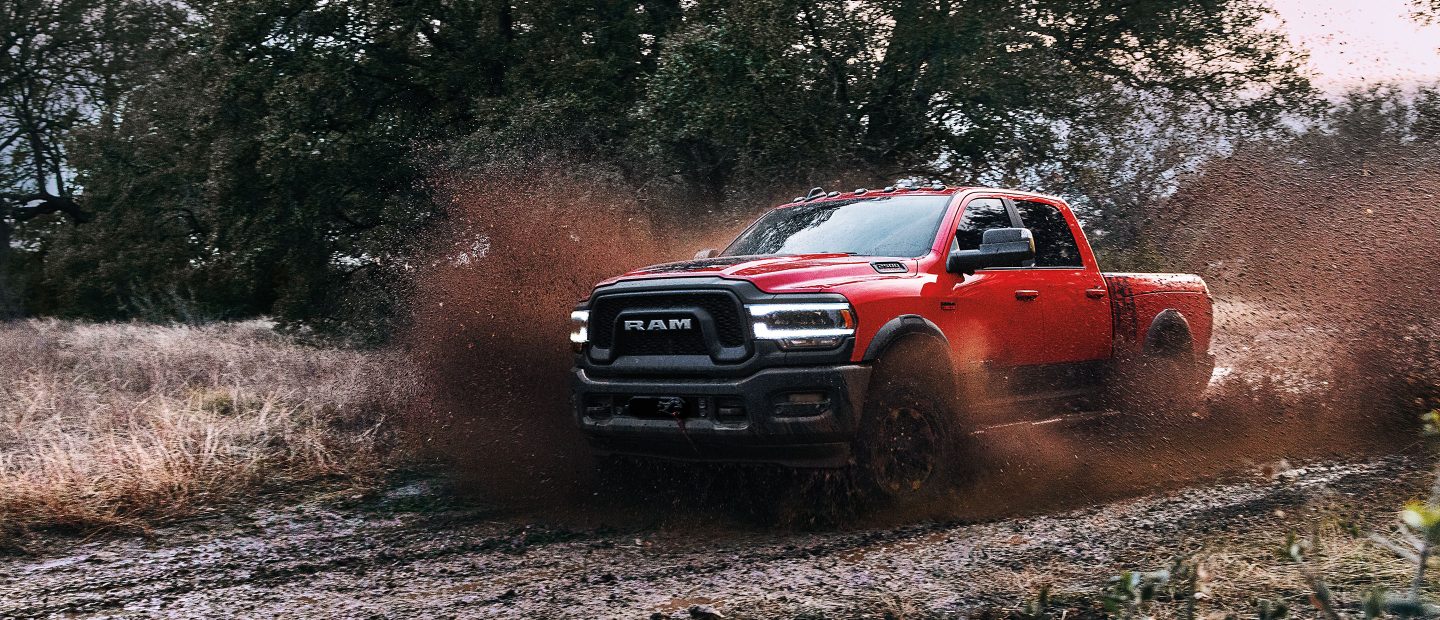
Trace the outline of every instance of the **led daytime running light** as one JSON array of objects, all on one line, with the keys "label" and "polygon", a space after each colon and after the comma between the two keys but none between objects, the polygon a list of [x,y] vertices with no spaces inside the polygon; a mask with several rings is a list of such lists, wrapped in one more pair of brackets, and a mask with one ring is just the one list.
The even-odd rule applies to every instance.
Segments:
[{"label": "led daytime running light", "polygon": [[577,345],[582,345],[588,342],[588,329],[589,311],[583,310],[577,310],[570,313],[571,320],[574,324],[570,337],[570,343]]},{"label": "led daytime running light", "polygon": [[[753,324],[754,335],[757,339],[774,340],[835,338],[854,335],[856,322],[854,311],[848,303],[828,303],[761,304],[746,306],[750,314],[755,320]],[[825,327],[772,327],[772,321],[785,313],[824,313],[830,317],[832,325]]]}]

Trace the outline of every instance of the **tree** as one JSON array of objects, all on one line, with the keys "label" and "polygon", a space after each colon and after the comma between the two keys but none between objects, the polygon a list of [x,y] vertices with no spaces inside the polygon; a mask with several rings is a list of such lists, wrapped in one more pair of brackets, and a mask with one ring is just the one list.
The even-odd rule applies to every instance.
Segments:
[{"label": "tree", "polygon": [[[135,317],[143,304],[165,318],[273,315],[290,322],[363,324],[385,318],[415,235],[439,213],[426,180],[437,172],[425,154],[457,136],[486,132],[498,141],[489,150],[500,152],[535,135],[564,135],[571,147],[601,150],[616,144],[640,84],[653,39],[678,18],[678,4],[669,1],[488,3],[279,0],[194,5],[196,22],[184,35],[184,52],[141,92],[113,135],[99,136],[84,148],[83,174],[98,221],[87,229],[56,232],[48,241],[43,277],[59,312],[106,317]],[[169,299],[169,308],[154,308],[153,299]]]},{"label": "tree", "polygon": [[1412,0],[1412,4],[1416,18],[1423,23],[1433,23],[1440,18],[1440,0]]},{"label": "tree", "polygon": [[[419,234],[447,211],[433,185],[485,162],[538,158],[551,153],[617,170],[655,212],[687,215],[772,190],[839,180],[879,185],[903,175],[1092,193],[1089,217],[1120,239],[1133,200],[1148,200],[1208,146],[1242,131],[1267,131],[1281,113],[1305,107],[1311,93],[1281,35],[1265,29],[1261,0],[1028,2],[1016,0],[527,0],[474,2],[367,0],[192,0],[147,32],[156,54],[122,41],[146,38],[142,27],[106,31],[100,19],[74,19],[75,37],[134,52],[114,90],[76,90],[75,124],[57,137],[65,162],[26,182],[32,193],[59,178],[77,216],[28,217],[20,236],[31,311],[94,317],[202,318],[269,314],[294,324],[339,323],[377,329],[388,320]],[[98,15],[142,5],[140,0],[52,0],[43,6],[88,6]],[[67,74],[70,65],[40,70],[48,80]]]},{"label": "tree", "polygon": [[69,138],[82,127],[113,128],[124,110],[127,96],[153,66],[148,63],[163,56],[167,35],[183,19],[177,9],[161,2],[141,0],[15,0],[0,6],[0,46],[7,51],[0,58],[0,318],[20,312],[13,258],[18,228],[55,214],[75,224],[89,221],[93,215],[85,208],[70,160]]},{"label": "tree", "polygon": [[768,0],[761,2],[703,2],[687,16],[687,27],[670,40],[638,114],[647,119],[644,148],[669,168],[711,188],[771,179],[780,171],[814,169],[814,161],[849,162],[877,182],[906,175],[1062,188],[1042,174],[1061,153],[1076,154],[1145,112],[1153,118],[1205,116],[1214,130],[1270,126],[1286,111],[1304,110],[1314,96],[1300,69],[1301,56],[1290,49],[1283,35],[1262,25],[1271,10],[1255,0],[1211,0],[1204,2],[1023,2],[1003,0],[868,1]]}]

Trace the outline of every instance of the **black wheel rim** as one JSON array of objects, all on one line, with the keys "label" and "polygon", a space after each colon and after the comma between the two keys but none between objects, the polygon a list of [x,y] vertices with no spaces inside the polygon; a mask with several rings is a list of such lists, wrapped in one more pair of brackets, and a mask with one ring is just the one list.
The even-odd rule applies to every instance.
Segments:
[{"label": "black wheel rim", "polygon": [[908,406],[892,406],[883,411],[879,432],[874,439],[870,468],[873,480],[885,492],[894,495],[900,495],[918,492],[923,489],[935,470],[936,453],[939,447],[939,438],[931,419],[917,408]]}]

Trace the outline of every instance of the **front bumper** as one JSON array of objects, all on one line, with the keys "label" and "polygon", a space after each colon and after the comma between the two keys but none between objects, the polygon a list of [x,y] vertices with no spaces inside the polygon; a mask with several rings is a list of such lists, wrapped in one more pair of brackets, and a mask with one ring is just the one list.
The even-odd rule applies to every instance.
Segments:
[{"label": "front bumper", "polygon": [[572,401],[577,422],[598,455],[614,454],[697,461],[771,463],[799,467],[839,467],[849,461],[850,449],[871,373],[869,365],[843,365],[767,368],[744,377],[730,379],[602,378],[590,376],[582,367],[572,370]]}]

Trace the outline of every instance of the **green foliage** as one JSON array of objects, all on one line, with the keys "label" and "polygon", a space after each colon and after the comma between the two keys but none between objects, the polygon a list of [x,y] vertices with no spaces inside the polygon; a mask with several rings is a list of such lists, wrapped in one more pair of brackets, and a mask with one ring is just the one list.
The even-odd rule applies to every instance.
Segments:
[{"label": "green foliage", "polygon": [[[27,312],[91,317],[190,320],[271,314],[288,323],[382,333],[393,318],[418,236],[445,211],[432,197],[433,184],[474,172],[476,163],[563,156],[616,166],[656,211],[698,212],[781,184],[803,187],[840,178],[870,185],[906,176],[1020,185],[1090,197],[1081,205],[1108,244],[1122,245],[1134,238],[1133,215],[1210,145],[1276,130],[1280,116],[1309,111],[1314,98],[1284,37],[1264,24],[1270,11],[1260,0],[1045,2],[1018,1],[664,0],[531,0],[510,2],[258,0],[174,3],[151,0],[22,0],[6,18],[34,26],[52,23],[74,53],[24,71],[79,90],[47,91],[46,149],[6,146],[0,181],[33,193],[55,187],[40,203],[12,201],[0,217],[0,272],[29,282],[23,300]],[[654,198],[662,185],[691,200]]]},{"label": "green foliage", "polygon": [[1019,617],[1023,620],[1047,620],[1050,616],[1048,610],[1051,604],[1050,591],[1051,587],[1050,584],[1042,584],[1034,600],[1027,601],[1023,608],[1019,613]]},{"label": "green foliage", "polygon": [[1428,541],[1434,542],[1436,536],[1440,536],[1440,507],[1426,502],[1413,501],[1406,504],[1400,515],[1401,521],[1416,534]]},{"label": "green foliage", "polygon": [[1257,601],[1257,616],[1258,620],[1282,620],[1288,616],[1289,610],[1288,606],[1282,602],[1266,600]]},{"label": "green foliage", "polygon": [[1440,438],[1440,409],[1433,409],[1422,415],[1422,433],[1429,438]]},{"label": "green foliage", "polygon": [[1152,601],[1163,600],[1182,602],[1180,617],[1185,620],[1193,619],[1196,615],[1195,604],[1201,590],[1201,578],[1202,572],[1199,559],[1194,557],[1179,557],[1174,560],[1168,569],[1149,572],[1136,572],[1128,571],[1108,579],[1107,586],[1101,593],[1101,601],[1106,610],[1123,618],[1144,618],[1147,605]]},{"label": "green foliage", "polygon": [[1119,575],[1109,579],[1107,588],[1102,592],[1102,603],[1107,611],[1126,617],[1137,617],[1143,610],[1145,604],[1155,599],[1157,592],[1170,581],[1171,576],[1170,571],[1140,572],[1126,571]]},{"label": "green foliage", "polygon": [[48,237],[62,229],[62,222],[83,223],[94,217],[84,206],[72,161],[73,137],[86,132],[96,135],[112,131],[129,106],[129,95],[141,86],[173,52],[175,35],[184,15],[178,7],[162,0],[10,0],[0,5],[0,110],[0,319],[23,311],[22,289],[42,262],[33,256],[16,259],[14,247],[43,250]]}]

